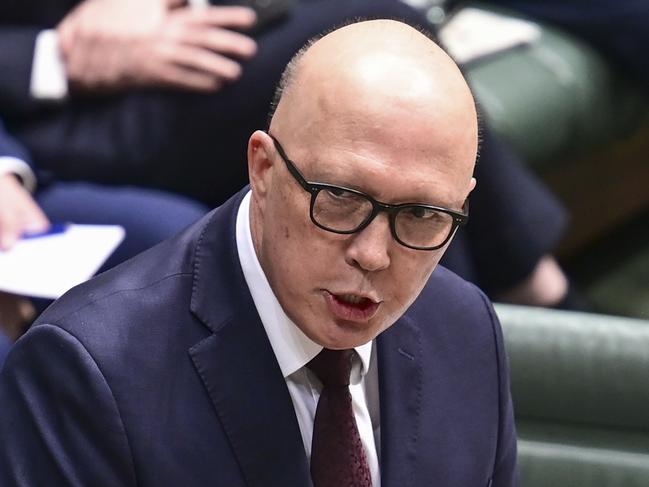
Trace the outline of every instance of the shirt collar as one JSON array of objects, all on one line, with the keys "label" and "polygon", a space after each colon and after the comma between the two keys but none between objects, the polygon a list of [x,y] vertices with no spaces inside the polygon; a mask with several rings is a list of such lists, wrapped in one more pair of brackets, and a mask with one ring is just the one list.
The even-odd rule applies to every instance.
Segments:
[{"label": "shirt collar", "polygon": [[[286,378],[303,367],[321,351],[323,347],[313,341],[300,330],[285,313],[270,286],[257,257],[252,240],[250,225],[250,210],[251,192],[249,191],[242,200],[238,211],[236,223],[236,239],[238,254],[243,273],[262,323],[264,327],[284,377]],[[364,376],[369,369],[373,341],[355,348],[361,362],[360,376]]]}]

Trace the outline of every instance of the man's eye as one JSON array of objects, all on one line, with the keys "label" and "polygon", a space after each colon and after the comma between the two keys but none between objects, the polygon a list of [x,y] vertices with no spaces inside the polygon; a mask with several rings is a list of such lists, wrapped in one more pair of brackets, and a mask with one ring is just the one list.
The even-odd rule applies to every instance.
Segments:
[{"label": "man's eye", "polygon": [[326,191],[328,195],[329,196],[335,199],[347,199],[351,198],[355,195],[343,189],[339,188],[328,188],[324,191]]},{"label": "man's eye", "polygon": [[431,220],[439,217],[439,213],[434,210],[422,207],[412,207],[407,210],[407,214],[411,217],[417,219],[422,219]]}]

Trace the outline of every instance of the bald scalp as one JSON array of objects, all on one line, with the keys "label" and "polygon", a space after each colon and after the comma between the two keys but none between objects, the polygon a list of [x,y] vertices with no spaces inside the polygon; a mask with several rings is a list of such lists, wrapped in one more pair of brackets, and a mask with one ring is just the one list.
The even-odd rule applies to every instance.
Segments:
[{"label": "bald scalp", "polygon": [[429,37],[411,26],[394,20],[373,20],[348,25],[310,42],[299,51],[287,66],[279,84],[269,125],[275,132],[292,120],[287,130],[310,130],[319,118],[335,116],[344,123],[339,108],[368,108],[372,105],[381,111],[387,106],[422,106],[434,104],[434,116],[445,118],[448,122],[475,126],[477,134],[477,118],[473,97],[459,69],[450,57]]}]

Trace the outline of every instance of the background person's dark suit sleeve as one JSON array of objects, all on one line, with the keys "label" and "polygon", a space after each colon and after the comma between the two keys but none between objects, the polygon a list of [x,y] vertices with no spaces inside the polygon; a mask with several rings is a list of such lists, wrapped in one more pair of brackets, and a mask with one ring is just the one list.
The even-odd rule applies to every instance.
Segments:
[{"label": "background person's dark suit sleeve", "polygon": [[1,119],[0,120],[0,157],[13,157],[21,160],[31,166],[30,159],[24,147],[15,140],[11,135],[7,133]]},{"label": "background person's dark suit sleeve", "polygon": [[22,115],[36,109],[37,104],[30,95],[30,83],[35,40],[40,29],[36,27],[11,27],[4,25],[0,25],[0,73],[0,112],[5,117],[14,117]]},{"label": "background person's dark suit sleeve", "polygon": [[[569,215],[557,198],[536,178],[503,141],[499,140],[485,127],[482,132],[482,140],[479,159],[475,167],[476,187],[470,196],[470,217],[469,224],[457,232],[452,243],[443,257],[441,263],[466,279],[477,284],[490,296],[506,291],[530,275],[541,258],[557,247],[568,223]],[[501,257],[506,254],[506,261]]]}]

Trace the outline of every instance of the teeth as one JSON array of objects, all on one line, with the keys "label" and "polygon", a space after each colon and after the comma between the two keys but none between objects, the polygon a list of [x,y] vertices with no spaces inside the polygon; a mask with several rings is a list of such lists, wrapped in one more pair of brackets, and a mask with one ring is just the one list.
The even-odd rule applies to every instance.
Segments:
[{"label": "teeth", "polygon": [[345,294],[345,295],[340,296],[340,299],[347,302],[351,304],[358,304],[362,302],[365,298],[358,296],[349,294]]}]

